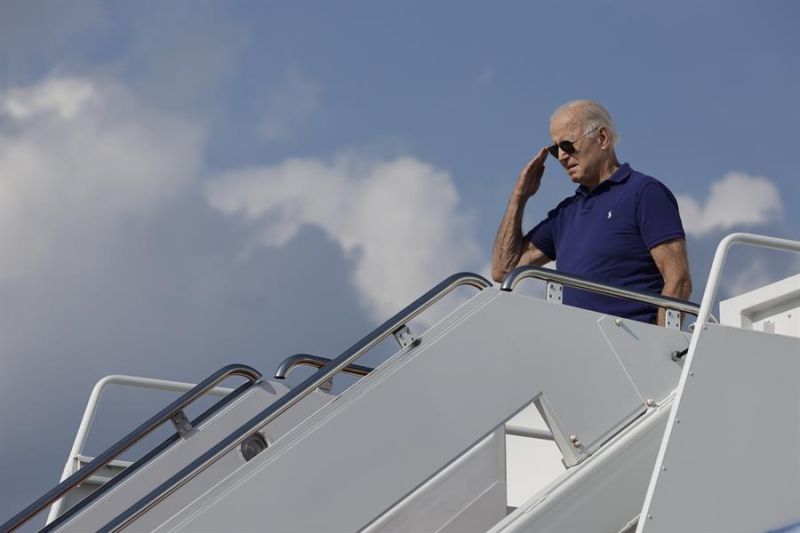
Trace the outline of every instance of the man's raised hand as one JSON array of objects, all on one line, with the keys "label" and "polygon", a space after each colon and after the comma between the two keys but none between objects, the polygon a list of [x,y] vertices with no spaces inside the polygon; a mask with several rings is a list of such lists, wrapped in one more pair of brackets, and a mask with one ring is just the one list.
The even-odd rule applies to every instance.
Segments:
[{"label": "man's raised hand", "polygon": [[526,165],[520,174],[516,185],[515,192],[521,199],[526,200],[537,192],[539,188],[545,167],[544,163],[548,153],[547,147],[543,147]]}]

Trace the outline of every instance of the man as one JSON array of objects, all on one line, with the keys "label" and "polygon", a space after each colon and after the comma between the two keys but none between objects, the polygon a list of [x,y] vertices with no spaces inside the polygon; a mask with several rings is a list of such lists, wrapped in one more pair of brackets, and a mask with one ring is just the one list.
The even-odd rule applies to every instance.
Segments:
[{"label": "man", "polygon": [[[554,145],[542,148],[524,167],[514,188],[494,245],[491,276],[500,282],[513,268],[524,265],[541,265],[555,260],[559,271],[587,278],[599,282],[686,300],[692,291],[685,242],[685,235],[674,196],[660,181],[633,170],[627,163],[620,165],[615,152],[616,133],[609,113],[598,103],[586,99],[566,103],[555,111],[550,121],[550,134]],[[557,159],[578,188],[574,195],[563,200],[545,219],[523,236],[521,224],[527,200],[539,190],[548,151]],[[565,287],[564,303],[609,314],[664,325],[664,311],[648,305]]]}]

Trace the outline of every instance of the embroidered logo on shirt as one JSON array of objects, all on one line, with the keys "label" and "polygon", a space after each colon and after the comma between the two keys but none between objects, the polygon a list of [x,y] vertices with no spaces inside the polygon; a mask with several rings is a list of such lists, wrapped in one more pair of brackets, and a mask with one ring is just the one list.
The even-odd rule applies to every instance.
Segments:
[{"label": "embroidered logo on shirt", "polygon": [[609,210],[607,215],[607,219],[611,219],[613,215],[613,211]]}]

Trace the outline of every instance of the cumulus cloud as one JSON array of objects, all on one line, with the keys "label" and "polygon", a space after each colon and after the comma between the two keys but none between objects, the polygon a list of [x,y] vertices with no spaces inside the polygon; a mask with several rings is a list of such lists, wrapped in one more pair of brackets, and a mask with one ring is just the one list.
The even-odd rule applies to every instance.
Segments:
[{"label": "cumulus cloud", "polygon": [[692,236],[700,237],[717,230],[727,230],[737,226],[753,226],[767,223],[779,217],[783,212],[779,191],[775,184],[765,177],[749,175],[732,171],[711,185],[710,193],[704,205],[690,195],[677,195],[685,230]]},{"label": "cumulus cloud", "polygon": [[267,141],[278,141],[287,139],[294,135],[299,127],[308,120],[319,104],[320,94],[320,87],[318,83],[296,69],[292,68],[287,71],[280,82],[267,92],[265,113],[260,128],[261,135]]},{"label": "cumulus cloud", "polygon": [[13,88],[5,94],[0,102],[3,113],[16,121],[24,122],[37,115],[43,115],[52,114],[64,120],[73,119],[80,109],[84,107],[87,102],[95,96],[94,86],[85,80],[70,78],[63,78],[59,79],[53,79],[41,84],[24,88]]},{"label": "cumulus cloud", "polygon": [[312,159],[291,159],[277,165],[235,171],[222,175],[208,185],[207,194],[210,205],[224,213],[242,216],[258,229],[258,243],[272,247],[282,247],[305,226],[321,228],[355,263],[352,280],[360,295],[362,303],[377,319],[384,319],[404,306],[433,284],[456,271],[480,264],[480,254],[474,238],[471,218],[458,211],[458,193],[448,174],[412,157],[400,157],[385,161],[371,161],[347,154],[329,162]]},{"label": "cumulus cloud", "polygon": [[[0,523],[42,494],[57,479],[91,387],[103,374],[120,373],[186,381],[199,380],[218,367],[233,362],[250,364],[267,374],[286,356],[300,351],[330,356],[362,335],[370,323],[347,281],[351,262],[341,254],[340,247],[313,228],[280,250],[260,250],[243,262],[236,259],[247,237],[238,220],[210,209],[201,188],[202,156],[206,144],[201,117],[188,122],[119,81],[82,76],[52,76],[33,84],[0,91],[0,334],[0,386],[10,401],[0,402],[0,425],[16,428],[12,437],[0,439],[0,469],[7,481],[0,486]],[[132,425],[146,418],[175,396],[116,390],[105,395],[85,453],[92,455],[131,430]],[[27,453],[32,443],[46,442],[35,454]],[[45,426],[25,422],[30,419],[51,421]]]},{"label": "cumulus cloud", "polygon": [[101,254],[104,239],[113,238],[113,229],[133,218],[146,216],[195,176],[200,162],[201,132],[186,122],[159,114],[139,104],[131,94],[118,84],[76,77],[52,78],[31,86],[14,88],[0,94],[0,253],[5,261],[0,273],[0,284],[16,277],[33,274],[45,264],[89,261]]}]

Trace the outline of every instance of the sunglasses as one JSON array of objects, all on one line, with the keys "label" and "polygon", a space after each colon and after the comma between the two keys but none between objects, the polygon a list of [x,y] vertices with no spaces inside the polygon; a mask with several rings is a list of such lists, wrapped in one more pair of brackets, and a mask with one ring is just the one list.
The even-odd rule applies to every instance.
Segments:
[{"label": "sunglasses", "polygon": [[576,151],[575,144],[588,135],[593,132],[600,128],[600,126],[596,126],[590,130],[585,133],[581,136],[573,141],[565,140],[559,142],[548,147],[548,151],[553,157],[558,158],[559,152],[559,148],[569,155],[573,155]]}]

